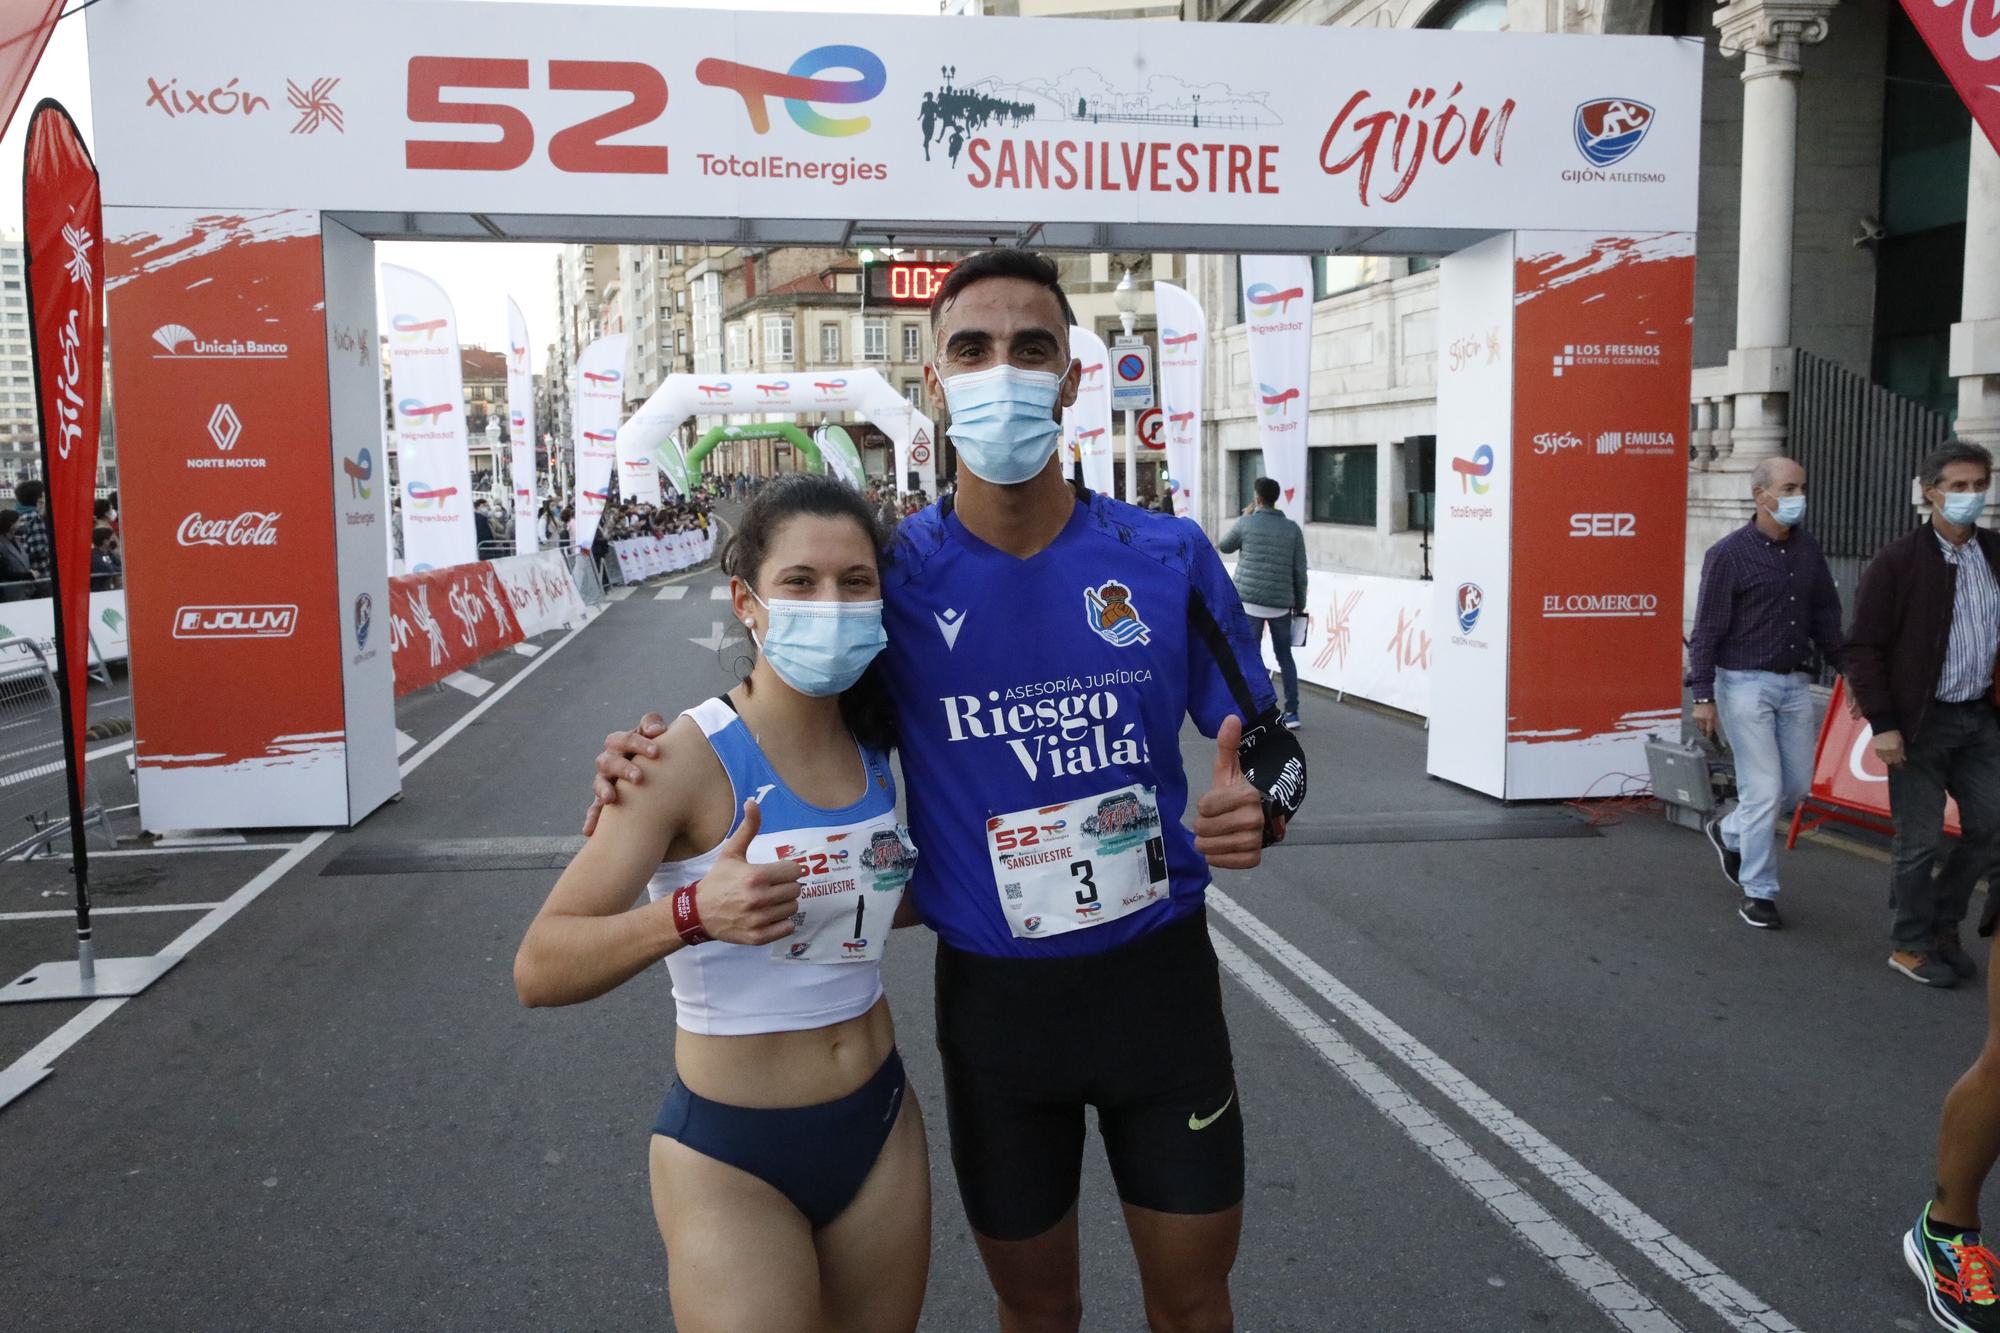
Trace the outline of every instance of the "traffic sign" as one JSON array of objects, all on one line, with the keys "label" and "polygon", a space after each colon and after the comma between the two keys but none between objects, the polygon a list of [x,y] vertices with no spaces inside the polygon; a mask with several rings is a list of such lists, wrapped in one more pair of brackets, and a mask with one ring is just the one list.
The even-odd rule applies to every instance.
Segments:
[{"label": "traffic sign", "polygon": [[1112,385],[1112,406],[1117,410],[1136,411],[1151,408],[1154,404],[1151,348],[1145,344],[1121,343],[1110,349],[1115,369]]},{"label": "traffic sign", "polygon": [[931,452],[927,444],[921,443],[914,443],[910,451],[911,462],[919,466],[929,463],[931,458]]},{"label": "traffic sign", "polygon": [[1138,443],[1144,448],[1151,450],[1164,450],[1164,414],[1158,406],[1147,408],[1140,412],[1136,424]]}]

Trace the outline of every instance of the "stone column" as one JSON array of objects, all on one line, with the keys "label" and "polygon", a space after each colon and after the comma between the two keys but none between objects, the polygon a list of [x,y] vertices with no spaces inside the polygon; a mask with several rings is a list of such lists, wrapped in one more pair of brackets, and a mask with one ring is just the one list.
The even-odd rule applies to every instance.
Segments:
[{"label": "stone column", "polygon": [[1724,53],[1743,57],[1744,115],[1742,138],[1736,346],[1729,356],[1730,382],[1735,401],[1731,451],[1717,459],[1716,470],[1747,471],[1761,458],[1782,453],[1787,434],[1786,401],[1791,385],[1790,311],[1793,280],[1793,235],[1799,83],[1803,48],[1825,39],[1828,15],[1839,0],[1735,0],[1715,14]]},{"label": "stone column", "polygon": [[1968,184],[1966,253],[1961,320],[1951,329],[1949,372],[1959,380],[1957,435],[2000,453],[2000,264],[1994,261],[2000,253],[2000,155],[1975,122],[1971,132],[1972,140]]}]

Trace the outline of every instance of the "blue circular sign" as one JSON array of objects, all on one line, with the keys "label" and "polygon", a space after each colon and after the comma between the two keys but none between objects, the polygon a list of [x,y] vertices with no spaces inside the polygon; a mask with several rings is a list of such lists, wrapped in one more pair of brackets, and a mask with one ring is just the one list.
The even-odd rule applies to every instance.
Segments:
[{"label": "blue circular sign", "polygon": [[1143,377],[1145,370],[1145,360],[1139,356],[1127,354],[1119,359],[1117,369],[1120,378],[1127,381],[1137,381]]}]

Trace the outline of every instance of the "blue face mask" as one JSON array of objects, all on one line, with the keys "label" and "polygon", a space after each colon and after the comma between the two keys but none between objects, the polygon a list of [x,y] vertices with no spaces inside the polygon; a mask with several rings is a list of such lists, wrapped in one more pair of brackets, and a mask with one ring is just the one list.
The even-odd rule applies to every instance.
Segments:
[{"label": "blue face mask", "polygon": [[767,603],[753,592],[749,595],[769,612],[769,624],[759,649],[782,681],[807,696],[823,697],[841,694],[855,683],[888,641],[882,625],[882,602],[775,600]]},{"label": "blue face mask", "polygon": [[1807,506],[1807,498],[1802,495],[1779,497],[1774,515],[1777,522],[1787,528],[1793,528],[1804,519]]},{"label": "blue face mask", "polygon": [[950,415],[949,433],[963,462],[976,477],[996,485],[1017,485],[1041,473],[1055,449],[1061,426],[1056,414],[1063,377],[1051,372],[1021,370],[1008,364],[941,379]]},{"label": "blue face mask", "polygon": [[1984,509],[1987,499],[1986,491],[1976,492],[1956,492],[1942,493],[1942,503],[1937,507],[1947,521],[1959,526],[1969,526],[1975,522]]}]

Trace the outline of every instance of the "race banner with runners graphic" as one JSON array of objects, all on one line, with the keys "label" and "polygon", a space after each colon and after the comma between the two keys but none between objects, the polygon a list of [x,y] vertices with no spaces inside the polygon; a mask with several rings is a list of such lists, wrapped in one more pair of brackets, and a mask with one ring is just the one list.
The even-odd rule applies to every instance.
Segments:
[{"label": "race banner with runners graphic", "polygon": [[390,365],[391,399],[398,461],[405,566],[414,573],[478,559],[472,501],[460,344],[453,305],[441,286],[425,275],[397,265],[382,264],[381,279]]},{"label": "race banner with runners graphic", "polygon": [[1240,265],[1248,332],[1251,400],[1255,407],[1263,457],[1263,474],[1279,483],[1279,508],[1296,523],[1306,522],[1306,440],[1310,411],[1311,323],[1314,279],[1310,262],[1302,257],[1243,256]]}]

